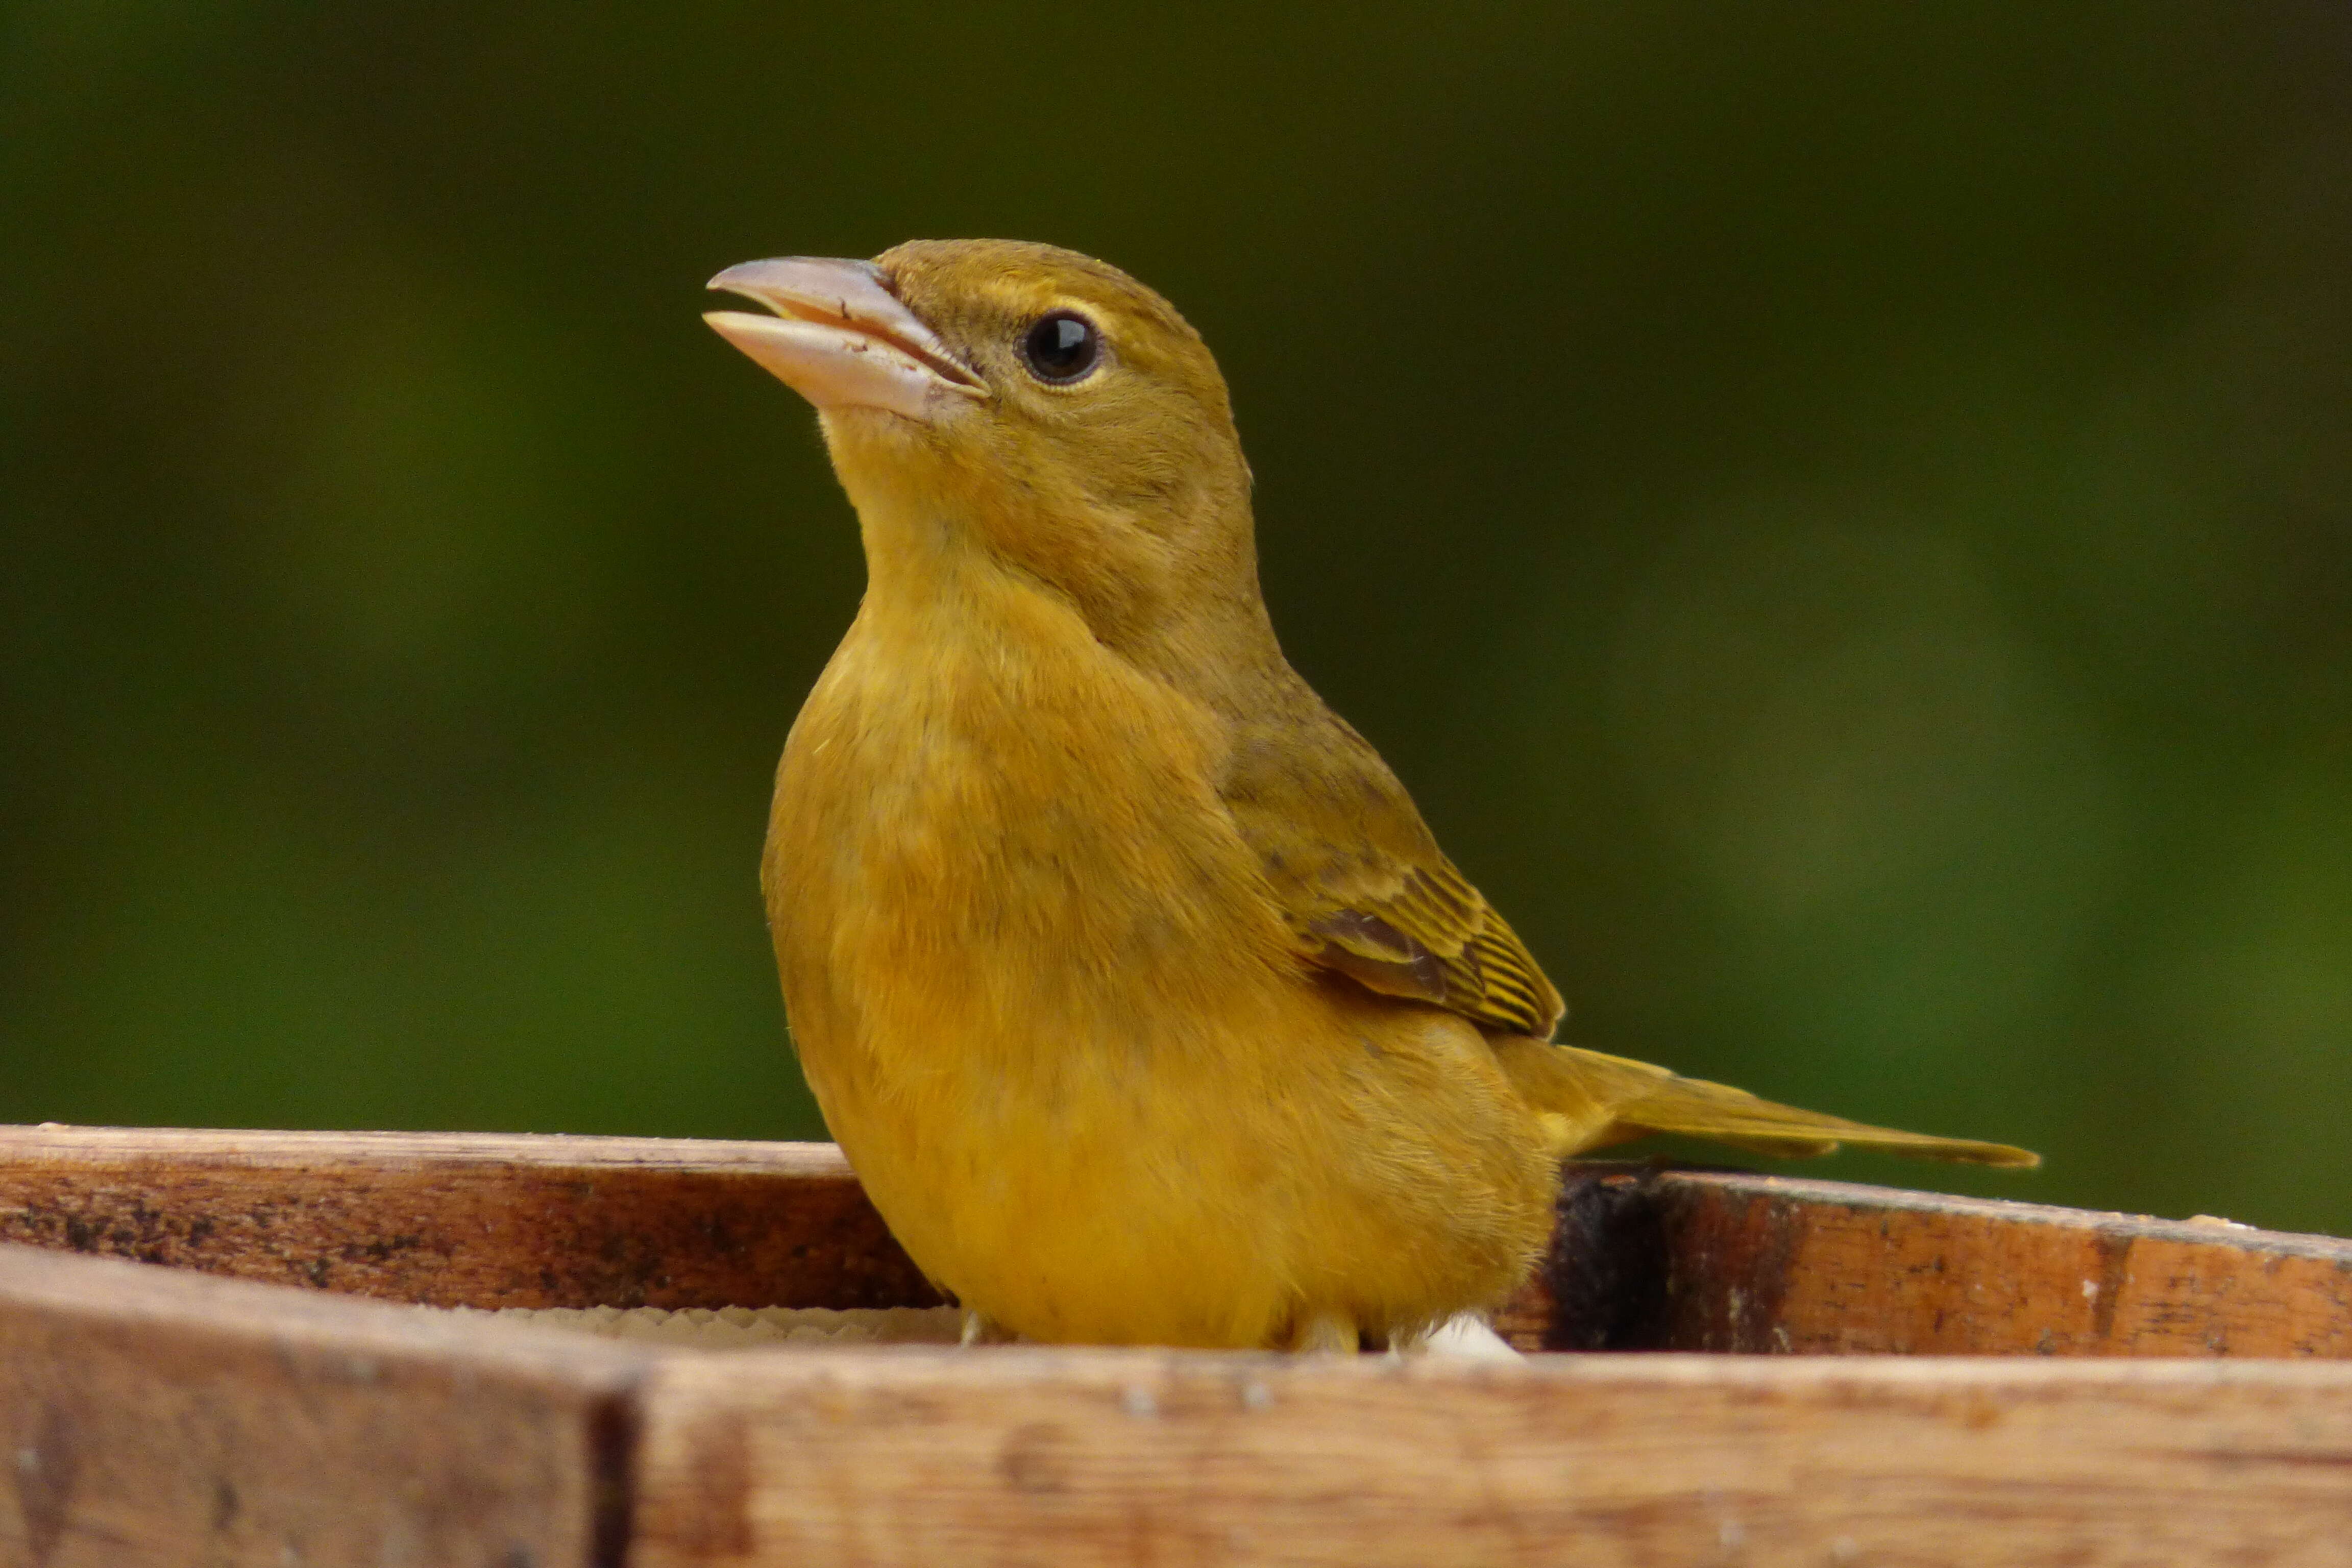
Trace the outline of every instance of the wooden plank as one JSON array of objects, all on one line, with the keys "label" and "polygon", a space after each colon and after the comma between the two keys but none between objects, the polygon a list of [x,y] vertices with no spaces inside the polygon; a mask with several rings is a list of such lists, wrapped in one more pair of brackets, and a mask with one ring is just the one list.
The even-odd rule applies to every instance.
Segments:
[{"label": "wooden plank", "polygon": [[1554,1349],[1646,1349],[1814,1354],[1833,1353],[2352,1357],[2352,1242],[2229,1226],[1748,1173],[1652,1171],[1595,1163],[1570,1167],[1557,1242],[1520,1324],[1549,1316],[1538,1342]]},{"label": "wooden plank", "polygon": [[472,1134],[341,1133],[0,1127],[0,1240],[124,1258],[236,1277],[403,1301],[485,1307],[877,1307],[935,1304],[939,1300],[890,1237],[833,1145]]},{"label": "wooden plank", "polygon": [[1579,1355],[1507,1364],[1013,1349],[981,1356],[923,1351],[664,1362],[647,1380],[634,1568],[856,1563],[860,1568],[1277,1564],[1311,1568],[1428,1568],[1433,1564],[2342,1564],[2352,1539],[2352,1367],[2326,1364]]},{"label": "wooden plank", "polygon": [[627,1531],[625,1474],[636,1421],[634,1384],[658,1352],[106,1260],[0,1247],[0,1562],[15,1568],[617,1568]]}]

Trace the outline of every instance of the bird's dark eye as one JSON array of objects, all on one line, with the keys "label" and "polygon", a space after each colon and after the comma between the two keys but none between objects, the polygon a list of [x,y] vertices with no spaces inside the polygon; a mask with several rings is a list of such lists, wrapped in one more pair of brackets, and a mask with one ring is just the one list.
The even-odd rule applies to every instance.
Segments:
[{"label": "bird's dark eye", "polygon": [[1100,332],[1090,321],[1074,311],[1057,310],[1042,317],[1029,328],[1023,340],[1023,353],[1028,367],[1036,377],[1050,384],[1066,384],[1082,379],[1095,368],[1100,354]]}]

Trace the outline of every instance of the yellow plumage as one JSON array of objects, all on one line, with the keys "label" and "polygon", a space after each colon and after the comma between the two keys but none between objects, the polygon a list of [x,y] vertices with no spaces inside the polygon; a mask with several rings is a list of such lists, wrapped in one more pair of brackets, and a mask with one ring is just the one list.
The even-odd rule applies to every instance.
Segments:
[{"label": "yellow plumage", "polygon": [[1112,268],[1046,247],[960,241],[907,245],[872,263],[756,262],[715,280],[768,303],[776,316],[714,315],[713,325],[812,399],[863,530],[870,586],[855,622],[794,724],[780,769],[762,874],[787,1005],[805,1070],[828,1121],[896,1235],[929,1274],[1003,1329],[1045,1341],[1241,1346],[1402,1338],[1508,1294],[1549,1236],[1558,1155],[1656,1129],[1776,1152],[1821,1152],[1846,1142],[1994,1163],[2031,1163],[2021,1150],[1864,1128],[1617,1058],[1548,1044],[1559,998],[1514,933],[1443,856],[1394,775],[1284,662],[1257,593],[1247,473],[1213,360],[1171,307]]}]

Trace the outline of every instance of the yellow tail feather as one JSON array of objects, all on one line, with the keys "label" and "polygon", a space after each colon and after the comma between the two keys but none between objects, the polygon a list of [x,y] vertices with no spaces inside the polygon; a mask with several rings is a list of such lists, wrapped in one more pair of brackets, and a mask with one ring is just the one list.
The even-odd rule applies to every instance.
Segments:
[{"label": "yellow tail feather", "polygon": [[1518,1091],[1538,1110],[1561,1157],[1580,1153],[1651,1133],[1673,1133],[1698,1137],[1767,1156],[1792,1158],[1827,1154],[1844,1145],[1877,1149],[1913,1157],[2013,1168],[2038,1166],[2039,1155],[2015,1146],[1905,1132],[1770,1102],[1736,1088],[1675,1075],[1652,1064],[1522,1037],[1500,1037],[1493,1041],[1499,1060]]}]

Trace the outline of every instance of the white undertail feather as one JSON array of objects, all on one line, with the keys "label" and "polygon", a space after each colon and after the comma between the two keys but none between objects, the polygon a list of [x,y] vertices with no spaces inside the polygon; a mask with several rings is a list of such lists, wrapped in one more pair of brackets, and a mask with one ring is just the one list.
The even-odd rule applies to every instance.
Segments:
[{"label": "white undertail feather", "polygon": [[1417,1340],[1396,1348],[1391,1354],[1421,1354],[1493,1361],[1519,1361],[1525,1358],[1476,1313],[1463,1312],[1445,1321]]}]

